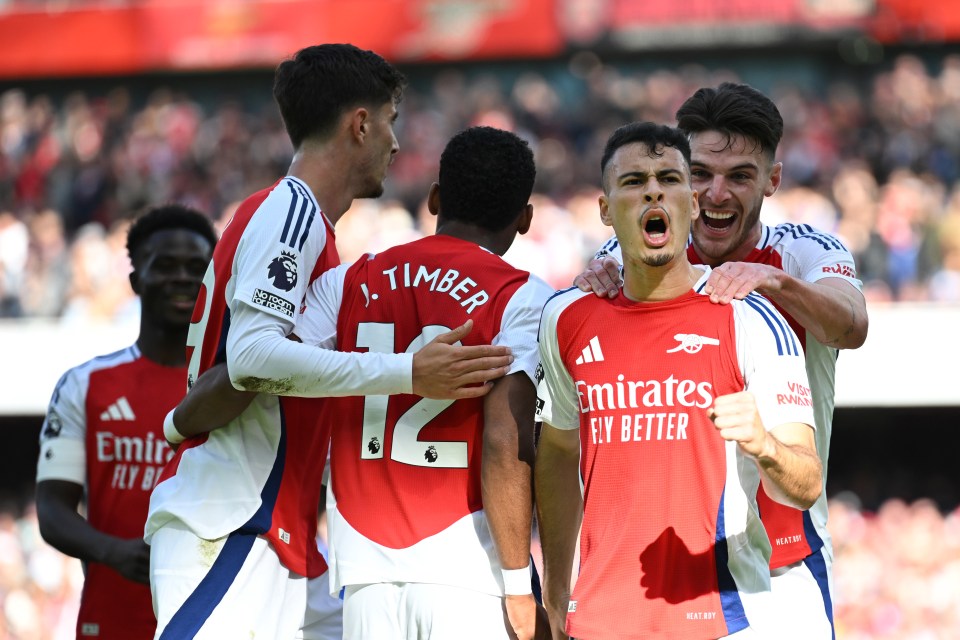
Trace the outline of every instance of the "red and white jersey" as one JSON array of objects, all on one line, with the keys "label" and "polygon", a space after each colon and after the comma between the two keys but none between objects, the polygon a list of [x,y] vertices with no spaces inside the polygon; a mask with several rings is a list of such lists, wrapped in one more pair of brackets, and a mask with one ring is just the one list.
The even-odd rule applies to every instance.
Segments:
[{"label": "red and white jersey", "polygon": [[[502,596],[500,566],[483,511],[480,482],[484,399],[436,400],[405,394],[327,399],[320,419],[332,423],[331,472],[327,506],[332,587],[337,590],[346,585],[385,582],[418,582],[453,585]],[[344,351],[414,352],[435,337],[473,318],[474,327],[463,343],[509,345],[515,358],[510,373],[523,373],[534,383],[539,358],[536,342],[540,311],[553,289],[535,276],[515,268],[476,244],[439,234],[360,259],[356,264],[326,273],[308,293],[307,310],[296,331],[307,344],[335,345]]]},{"label": "red and white jersey", "polygon": [[[66,372],[55,388],[41,432],[37,480],[63,480],[85,486],[86,516],[93,528],[110,535],[130,539],[142,536],[150,494],[165,464],[173,454],[162,433],[164,416],[183,396],[186,367],[167,367],[146,359],[135,345],[115,353],[95,358]],[[106,565],[92,562],[87,565],[77,625],[77,636],[121,640],[153,638],[156,626],[149,586],[130,581]]]},{"label": "red and white jersey", "polygon": [[[818,342],[790,315],[774,303],[790,324],[803,344],[817,430],[816,435],[817,450],[822,462],[824,492],[809,511],[800,511],[775,502],[761,490],[758,499],[763,520],[773,548],[771,568],[783,567],[807,557],[826,545],[832,557],[832,547],[827,527],[827,503],[826,486],[830,440],[835,402],[835,372],[838,350]],[[784,223],[773,227],[762,225],[760,242],[742,261],[774,266],[799,279],[811,283],[826,278],[841,278],[862,291],[862,282],[857,278],[853,256],[837,238],[805,224]],[[622,256],[618,240],[614,236],[602,246],[595,257],[613,257],[622,264]],[[690,242],[686,253],[693,265],[702,262]]]},{"label": "red and white jersey", "polygon": [[[317,399],[259,394],[239,417],[221,428],[182,443],[152,495],[145,535],[148,542],[158,527],[177,520],[203,539],[216,539],[238,530],[264,535],[271,542],[284,565],[297,574],[315,577],[327,568],[315,542],[322,469],[328,446],[328,430],[317,418]],[[238,345],[263,359],[265,380],[278,377],[268,371],[283,349],[293,354],[288,360],[291,378],[303,352],[319,352],[285,339],[292,329],[306,289],[321,272],[339,264],[332,227],[305,183],[289,176],[243,201],[217,244],[196,305],[187,345],[190,383],[211,366],[226,361]],[[277,393],[304,392],[293,381],[287,385],[274,383]],[[252,348],[258,339],[273,341],[258,350]],[[322,389],[324,380],[313,380],[314,386]]]},{"label": "red and white jersey", "polygon": [[748,390],[756,397],[759,413],[767,429],[788,422],[814,423],[800,343],[785,321],[763,297],[754,294],[728,305],[714,305],[701,292],[707,273],[690,292],[669,302],[635,303],[621,295],[612,300],[573,289],[558,294],[545,305],[539,338],[542,363],[550,402],[543,409],[543,421],[557,428],[580,430],[584,513],[580,542],[581,564],[567,619],[569,634],[576,637],[669,638],[718,638],[759,623],[752,614],[762,608],[756,599],[769,597],[769,544],[757,511],[756,492],[760,481],[756,464],[718,435],[706,412],[717,396]]}]

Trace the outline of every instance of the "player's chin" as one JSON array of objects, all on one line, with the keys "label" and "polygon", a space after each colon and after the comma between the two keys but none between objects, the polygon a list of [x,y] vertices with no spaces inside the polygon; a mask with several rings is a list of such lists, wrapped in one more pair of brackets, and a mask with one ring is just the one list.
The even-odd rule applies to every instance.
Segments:
[{"label": "player's chin", "polygon": [[164,323],[172,330],[176,330],[189,327],[192,319],[192,309],[189,311],[177,308],[169,308],[164,315]]},{"label": "player's chin", "polygon": [[382,196],[384,192],[384,188],[383,179],[381,181],[370,185],[360,193],[361,194],[356,197],[361,199],[372,198],[378,198]]}]

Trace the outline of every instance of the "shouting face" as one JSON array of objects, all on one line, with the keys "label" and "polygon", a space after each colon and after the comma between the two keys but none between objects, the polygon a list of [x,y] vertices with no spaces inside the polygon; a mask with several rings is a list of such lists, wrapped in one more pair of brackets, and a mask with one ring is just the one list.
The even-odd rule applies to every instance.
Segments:
[{"label": "shouting face", "polygon": [[690,135],[692,184],[699,195],[701,214],[692,227],[693,242],[696,251],[705,264],[716,266],[725,262],[741,260],[757,245],[761,234],[760,213],[763,199],[774,194],[780,185],[782,164],[774,161],[754,140],[738,135],[729,135],[716,131],[705,131]]},{"label": "shouting face", "polygon": [[645,144],[637,142],[621,146],[611,158],[604,173],[605,194],[600,199],[601,218],[605,224],[613,226],[622,248],[625,266],[631,262],[641,262],[648,266],[658,267],[666,265],[685,251],[691,223],[699,213],[697,195],[691,186],[689,170],[680,151],[670,146],[651,151]]}]

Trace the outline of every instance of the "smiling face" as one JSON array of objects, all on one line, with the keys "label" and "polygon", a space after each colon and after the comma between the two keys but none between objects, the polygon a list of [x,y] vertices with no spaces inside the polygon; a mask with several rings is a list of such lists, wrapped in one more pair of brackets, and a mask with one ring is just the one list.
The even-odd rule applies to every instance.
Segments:
[{"label": "smiling face", "polygon": [[659,155],[652,153],[645,143],[629,143],[617,149],[607,165],[603,175],[604,193],[600,198],[601,220],[607,225],[613,227],[621,246],[625,265],[638,262],[653,267],[665,266],[684,252],[690,230],[691,221],[696,219],[699,213],[697,193],[691,187],[689,170],[680,151],[672,147],[662,147]]},{"label": "smiling face", "polygon": [[185,229],[163,229],[153,233],[138,250],[134,258],[135,270],[131,277],[131,283],[141,299],[142,315],[150,321],[171,331],[185,330],[189,326],[194,306],[203,278],[212,255],[212,248],[208,240],[198,233]]},{"label": "smiling face", "polygon": [[773,195],[780,185],[782,165],[767,154],[751,139],[738,134],[729,136],[713,130],[690,134],[692,184],[698,193],[702,215],[693,223],[692,232],[695,249],[704,263],[714,266],[730,261],[743,260],[757,244],[761,235],[760,212],[764,198]]}]

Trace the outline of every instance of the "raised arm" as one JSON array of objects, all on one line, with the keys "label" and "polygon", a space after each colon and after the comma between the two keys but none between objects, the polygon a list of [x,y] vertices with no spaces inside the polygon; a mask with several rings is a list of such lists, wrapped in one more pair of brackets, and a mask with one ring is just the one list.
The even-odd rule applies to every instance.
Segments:
[{"label": "raised arm", "polygon": [[532,381],[523,373],[515,373],[498,380],[484,402],[484,424],[481,475],[483,504],[495,546],[503,569],[508,619],[518,640],[527,640],[535,636],[537,605],[532,595],[529,566],[533,502],[532,473],[534,458],[534,438],[533,434],[536,391]]},{"label": "raised arm", "polygon": [[571,593],[571,580],[575,550],[583,511],[583,504],[579,481],[579,460],[580,454],[579,431],[558,429],[544,422],[537,450],[535,473],[535,485],[538,523],[544,562],[544,603],[550,619],[553,639],[566,639],[565,626],[567,608]]}]

